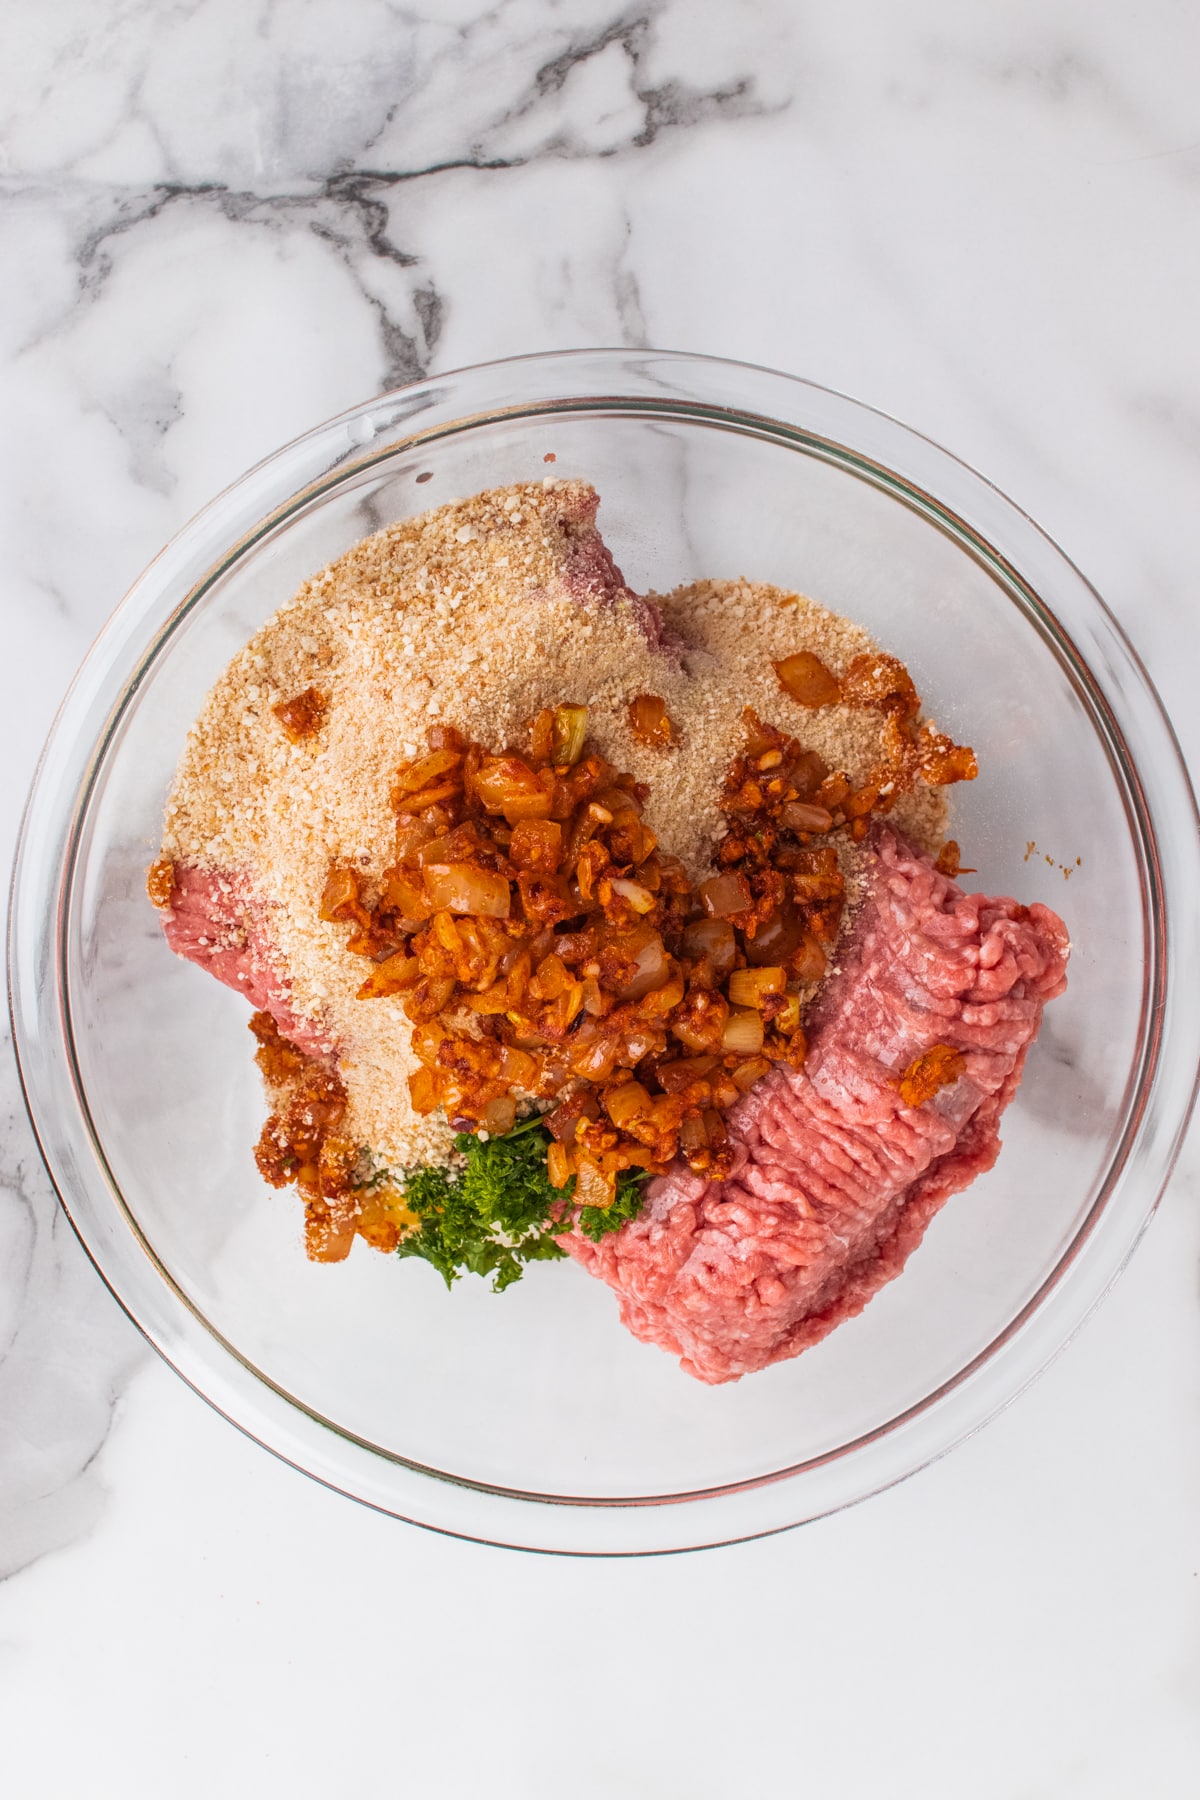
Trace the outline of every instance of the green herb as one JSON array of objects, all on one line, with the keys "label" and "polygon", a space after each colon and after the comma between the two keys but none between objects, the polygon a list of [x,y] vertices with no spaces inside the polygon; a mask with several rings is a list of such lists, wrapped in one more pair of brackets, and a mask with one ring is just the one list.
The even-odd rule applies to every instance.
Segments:
[{"label": "green herb", "polygon": [[592,1241],[598,1241],[604,1236],[619,1229],[640,1212],[644,1198],[642,1184],[646,1178],[647,1171],[622,1171],[618,1176],[616,1196],[608,1208],[585,1206],[578,1208],[577,1228]]},{"label": "green herb", "polygon": [[[571,1201],[574,1177],[562,1191],[551,1187],[545,1162],[551,1134],[536,1116],[503,1135],[484,1140],[468,1134],[457,1135],[454,1146],[466,1160],[461,1171],[430,1167],[413,1170],[404,1180],[405,1203],[421,1222],[400,1243],[398,1256],[423,1258],[440,1271],[448,1287],[464,1271],[493,1278],[493,1290],[499,1292],[519,1279],[527,1262],[561,1258],[565,1253],[554,1240],[575,1223]],[[577,1221],[582,1232],[595,1242],[637,1215],[642,1203],[643,1171],[621,1171],[616,1196],[610,1208],[579,1207]]]}]

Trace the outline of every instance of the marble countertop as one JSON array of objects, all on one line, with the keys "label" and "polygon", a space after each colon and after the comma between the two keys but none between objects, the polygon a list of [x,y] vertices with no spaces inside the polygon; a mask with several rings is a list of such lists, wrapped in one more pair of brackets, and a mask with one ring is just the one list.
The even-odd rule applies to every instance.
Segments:
[{"label": "marble countertop", "polygon": [[[660,345],[740,357],[804,375],[891,411],[984,471],[1053,534],[1103,593],[1143,656],[1196,767],[1200,481],[1198,14],[1182,0],[1001,0],[996,4],[700,0],[414,0],[14,0],[0,72],[0,403],[3,662],[1,829],[10,848],[40,741],[88,642],[138,571],[203,502],[280,442],[389,384],[498,355],[592,343]],[[1110,1299],[1031,1392],[945,1461],[857,1509],[780,1538],[700,1556],[603,1565],[503,1553],[405,1528],[308,1483],[228,1428],[141,1344],[79,1251],[42,1174],[5,1047],[0,1165],[0,1740],[8,1796],[392,1795],[705,1800],[794,1792],[932,1800],[1183,1800],[1200,1790],[1200,1153],[1193,1138],[1140,1252]]]}]

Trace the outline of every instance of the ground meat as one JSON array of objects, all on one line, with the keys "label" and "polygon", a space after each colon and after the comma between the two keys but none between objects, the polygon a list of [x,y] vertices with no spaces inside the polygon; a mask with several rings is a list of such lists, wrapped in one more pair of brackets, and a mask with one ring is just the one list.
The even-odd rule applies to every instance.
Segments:
[{"label": "ground meat", "polygon": [[[683,1370],[710,1384],[731,1380],[804,1350],[858,1311],[901,1269],[943,1201],[993,1165],[999,1149],[998,1120],[1016,1088],[1045,1003],[1064,989],[1068,942],[1063,922],[1046,907],[967,894],[887,827],[873,838],[866,897],[837,972],[827,982],[810,1023],[810,1052],[802,1071],[774,1069],[728,1115],[737,1154],[731,1175],[718,1183],[677,1171],[652,1183],[642,1215],[598,1244],[575,1234],[563,1241],[573,1257],[617,1291],[623,1321],[636,1336],[679,1355]],[[902,1100],[898,1081],[914,1060],[938,1044],[963,1053],[964,1072],[916,1109]]]},{"label": "ground meat", "polygon": [[203,968],[273,1018],[284,1036],[314,1057],[328,1052],[332,1047],[317,1025],[297,1014],[291,1006],[289,982],[272,947],[267,906],[254,896],[248,879],[237,873],[206,871],[180,863],[174,869],[174,888],[170,908],[161,915],[165,934],[172,951]]},{"label": "ground meat", "polygon": [[581,607],[610,606],[620,599],[627,604],[651,647],[675,650],[675,645],[664,631],[661,614],[654,603],[629,589],[619,568],[596,526],[599,496],[593,489],[577,483],[564,501],[559,521],[567,532],[568,550],[559,577],[563,591]]}]

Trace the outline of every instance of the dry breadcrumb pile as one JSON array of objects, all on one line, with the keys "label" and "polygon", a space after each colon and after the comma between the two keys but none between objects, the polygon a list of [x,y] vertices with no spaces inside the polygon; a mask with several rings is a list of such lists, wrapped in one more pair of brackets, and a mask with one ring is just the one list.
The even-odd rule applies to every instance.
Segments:
[{"label": "dry breadcrumb pile", "polygon": [[[360,1002],[361,961],[345,951],[346,926],[321,922],[317,913],[330,864],[356,862],[370,880],[393,861],[395,818],[388,798],[398,764],[424,750],[429,726],[443,721],[489,747],[526,749],[528,723],[541,708],[571,701],[589,706],[589,734],[602,755],[652,787],[645,815],[665,851],[679,856],[695,880],[704,873],[722,822],[717,803],[724,774],[744,743],[743,710],[749,706],[859,783],[878,759],[879,715],[838,704],[815,712],[794,701],[775,678],[771,662],[809,649],[839,676],[853,657],[878,648],[859,626],[792,592],[744,580],[699,582],[655,598],[666,625],[665,649],[648,643],[634,596],[582,606],[561,581],[573,545],[570,519],[591,496],[584,484],[551,480],[500,489],[447,505],[367,538],[302,586],[229,664],[192,728],[166,809],[163,855],[205,869],[244,873],[269,911],[269,934],[292,985],[291,1005],[338,1046],[338,1069],[349,1098],[346,1132],[395,1169],[449,1159],[452,1133],[445,1121],[412,1113],[406,1079],[416,1066],[401,996]],[[939,792],[921,787],[895,804],[895,822],[920,846],[935,850],[944,836],[945,804]],[[635,742],[626,713],[631,697],[644,691],[663,697],[677,736],[671,749],[648,749]],[[272,709],[315,688],[327,700],[319,731],[293,741]]]}]

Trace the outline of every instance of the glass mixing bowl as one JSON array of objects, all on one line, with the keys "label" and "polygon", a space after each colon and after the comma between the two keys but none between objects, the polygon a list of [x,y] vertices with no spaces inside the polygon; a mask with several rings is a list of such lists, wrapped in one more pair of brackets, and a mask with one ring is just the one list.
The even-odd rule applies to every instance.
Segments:
[{"label": "glass mixing bowl", "polygon": [[[226,1417],[297,1468],[385,1512],[449,1532],[520,1547],[607,1554],[681,1549],[771,1532],[858,1500],[920,1467],[997,1412],[1072,1334],[1130,1254],[1170,1171],[1195,1088],[1200,1020],[1193,908],[1200,881],[1194,801],[1168,724],[1132,651],[1084,578],[1026,516],[962,463],[887,417],[800,380],[716,360],[654,352],[592,351],[517,359],[431,379],[353,410],[278,452],[214,501],[149,567],[107,626],[66,699],[35,779],[15,873],[10,952],[14,1029],[29,1108],[62,1203],[104,1280],[164,1358]],[[664,589],[694,578],[747,576],[802,590],[855,619],[904,660],[941,727],[977,747],[982,776],[954,793],[954,831],[984,890],[1046,900],[1064,913],[1074,941],[1068,993],[1051,1007],[1005,1127],[999,1166],[944,1209],[901,1278],[814,1350],[734,1385],[707,1389],[620,1329],[613,1294],[572,1265],[537,1265],[503,1298],[470,1277],[448,1294],[431,1268],[357,1249],[334,1269],[305,1262],[297,1201],[262,1186],[250,1156],[263,1111],[242,1002],[169,952],[143,889],[165,794],[190,722],[226,661],[305,577],[369,532],[457,495],[543,475],[552,453],[555,475],[586,477],[602,494],[600,524],[631,586]]]}]

